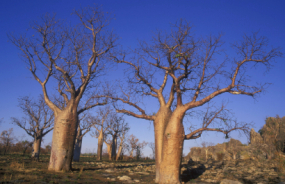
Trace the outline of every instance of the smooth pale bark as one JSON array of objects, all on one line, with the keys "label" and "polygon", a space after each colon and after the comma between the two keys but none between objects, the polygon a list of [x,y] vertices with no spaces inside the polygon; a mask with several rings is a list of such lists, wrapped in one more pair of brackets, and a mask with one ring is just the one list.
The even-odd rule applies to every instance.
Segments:
[{"label": "smooth pale bark", "polygon": [[162,156],[163,140],[164,132],[172,112],[169,108],[165,107],[161,107],[159,111],[157,112],[156,117],[154,121],[155,140],[155,159],[156,171],[156,175],[155,182],[157,183],[159,182],[160,174],[160,165]]},{"label": "smooth pale bark", "polygon": [[120,156],[121,156],[122,149],[123,147],[123,143],[120,143],[118,151],[116,157],[116,161],[118,161]]},{"label": "smooth pale bark", "polygon": [[125,138],[125,134],[123,134],[123,135],[120,139],[120,143],[118,151],[116,157],[116,161],[118,161],[120,156],[121,156],[121,154],[123,146],[123,142]]},{"label": "smooth pale bark", "polygon": [[41,135],[39,138],[35,138],[33,144],[33,149],[32,158],[36,158],[34,159],[39,160],[40,151],[42,138]]},{"label": "smooth pale bark", "polygon": [[167,127],[166,127],[163,139],[164,140],[162,152],[162,160],[160,166],[160,174],[159,183],[164,183],[162,184],[169,183],[174,184],[178,183],[180,184],[180,178],[181,162],[182,156],[183,146],[185,135],[184,128],[182,122],[184,115],[183,111],[178,108],[172,113],[172,115],[169,120]]},{"label": "smooth pale bark", "polygon": [[97,160],[102,160],[102,156],[103,142],[103,131],[101,130],[98,137],[98,141],[97,156]]},{"label": "smooth pale bark", "polygon": [[79,162],[80,158],[82,143],[82,138],[83,140],[82,133],[82,129],[81,131],[80,127],[78,127],[76,138],[74,148],[73,161],[78,162]]},{"label": "smooth pale bark", "polygon": [[71,166],[73,155],[74,146],[77,130],[78,125],[78,121],[77,106],[72,106],[74,107],[66,107],[66,109],[60,112],[56,113],[55,114],[54,127],[52,141],[52,146],[50,160],[48,170],[53,171],[69,171],[71,170]]},{"label": "smooth pale bark", "polygon": [[107,150],[109,158],[109,160],[112,160],[112,144],[109,144],[105,142],[107,146]]}]

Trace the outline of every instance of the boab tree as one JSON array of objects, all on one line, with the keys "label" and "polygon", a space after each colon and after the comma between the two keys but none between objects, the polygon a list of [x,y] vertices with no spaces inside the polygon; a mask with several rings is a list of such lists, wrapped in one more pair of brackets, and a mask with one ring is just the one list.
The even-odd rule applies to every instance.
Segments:
[{"label": "boab tree", "polygon": [[19,98],[19,106],[27,117],[20,119],[13,117],[11,118],[13,123],[15,124],[24,130],[29,136],[33,137],[33,150],[32,157],[38,160],[39,158],[41,146],[42,138],[48,133],[53,130],[54,117],[53,113],[50,109],[46,104],[43,97],[41,95],[37,101],[33,101],[30,97],[26,96],[25,97]]},{"label": "boab tree", "polygon": [[128,124],[123,121],[120,125],[119,123],[119,131],[117,131],[117,136],[119,139],[118,145],[117,148],[118,150],[116,156],[116,161],[118,161],[120,157],[123,153],[123,149],[125,144],[125,137],[130,128],[129,128]]},{"label": "boab tree", "polygon": [[139,142],[139,139],[132,134],[131,134],[127,140],[128,145],[127,146],[127,150],[128,148],[130,158],[133,158],[133,154],[135,150],[136,152],[136,157],[138,161],[141,155],[141,152],[142,150],[148,143],[144,141],[143,142]]},{"label": "boab tree", "polygon": [[[111,112],[112,114],[110,107],[106,106],[108,107],[102,108],[100,108],[97,113],[97,116],[95,117],[89,117],[89,121],[93,122],[92,125],[93,128],[95,128],[95,131],[91,133],[92,136],[97,138],[98,140],[97,156],[97,160],[102,160],[102,155],[104,139],[108,130],[109,130],[112,125],[111,123],[110,116]],[[108,148],[108,151],[110,148],[111,144]],[[106,142],[107,145],[110,145],[108,144],[110,143]],[[109,151],[108,152],[109,154]]]},{"label": "boab tree", "polygon": [[[61,20],[57,20],[55,16],[45,15],[40,23],[35,22],[31,27],[31,37],[27,37],[30,33],[16,37],[12,35],[9,36],[11,42],[19,48],[22,52],[24,60],[33,76],[41,85],[45,101],[54,113],[54,127],[50,160],[48,168],[55,171],[70,171],[75,140],[78,124],[78,114],[97,105],[106,103],[93,97],[89,99],[83,98],[84,93],[92,83],[96,79],[101,75],[106,67],[107,55],[113,49],[116,39],[112,33],[104,28],[108,25],[110,19],[98,8],[90,7],[73,12],[79,19],[79,24],[72,27],[65,26]],[[64,98],[66,105],[62,108],[53,103],[48,94],[46,87],[52,76],[58,80],[58,93]],[[77,109],[81,99],[86,99],[88,105],[81,109]],[[41,74],[46,71],[44,78]]]},{"label": "boab tree", "polygon": [[152,151],[152,159],[155,159],[155,144],[152,142],[151,142],[147,145],[150,147]]},{"label": "boab tree", "polygon": [[[251,36],[245,35],[242,41],[232,45],[236,52],[236,56],[231,59],[223,59],[218,55],[222,54],[222,36],[212,36],[202,39],[197,39],[191,35],[191,27],[187,22],[181,21],[175,25],[169,34],[158,33],[153,39],[151,44],[146,43],[142,43],[140,48],[134,51],[134,56],[131,58],[122,53],[122,57],[118,57],[114,56],[114,60],[119,63],[127,64],[132,72],[129,77],[129,91],[123,88],[122,96],[108,95],[114,100],[120,101],[134,108],[132,109],[118,106],[116,111],[140,118],[154,121],[156,153],[156,182],[163,183],[180,183],[179,179],[181,159],[184,139],[192,139],[199,136],[201,132],[210,130],[217,131],[228,134],[230,130],[210,129],[206,127],[202,127],[186,135],[184,131],[183,120],[186,112],[209,102],[214,98],[222,94],[227,93],[239,95],[239,94],[252,96],[263,91],[265,84],[261,85],[256,85],[248,81],[248,75],[253,71],[247,71],[248,67],[262,65],[269,67],[273,59],[282,55],[278,48],[267,49],[268,40],[264,37],[260,37],[255,33]],[[154,114],[148,114],[139,101],[137,95],[141,95],[150,96],[156,98],[159,103],[159,110]],[[159,76],[164,77],[159,80]]]},{"label": "boab tree", "polygon": [[[120,116],[116,113],[112,111],[111,112],[109,118],[109,125],[110,125],[109,129],[105,129],[107,130],[103,136],[103,140],[107,147],[107,151],[109,156],[109,160],[118,160],[123,148],[123,144],[124,142],[125,136],[129,129],[128,123],[126,123],[123,117],[124,116]],[[120,139],[120,143],[118,146],[118,137]],[[118,153],[117,151],[118,149]]]},{"label": "boab tree", "polygon": [[209,146],[214,146],[214,144],[210,142],[211,143],[203,141],[201,144],[205,151],[205,158],[207,162],[208,158],[208,151],[212,148]]},{"label": "boab tree", "polygon": [[[128,132],[129,128],[128,123],[125,122],[124,118],[116,113],[113,113],[111,117],[111,125],[110,130],[106,133],[108,134],[112,137],[112,141],[111,158],[113,160],[117,160],[117,159],[121,153],[123,145],[122,143],[124,142],[125,134]],[[118,147],[118,138],[120,139],[120,143]],[[118,153],[117,151],[118,148]]]},{"label": "boab tree", "polygon": [[84,114],[79,120],[77,131],[74,148],[73,161],[79,162],[81,151],[83,137],[89,132],[90,132],[91,128],[92,127],[94,122],[92,121],[90,121],[90,119],[88,115]]}]

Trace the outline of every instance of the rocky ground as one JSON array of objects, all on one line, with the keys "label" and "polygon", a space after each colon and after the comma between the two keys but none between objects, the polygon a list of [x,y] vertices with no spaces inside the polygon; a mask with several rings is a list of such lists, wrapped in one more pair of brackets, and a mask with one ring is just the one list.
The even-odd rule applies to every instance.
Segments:
[{"label": "rocky ground", "polygon": [[182,167],[182,179],[187,183],[191,183],[195,178],[195,182],[219,183],[226,180],[237,181],[241,183],[258,184],[276,183],[285,182],[285,177],[284,168],[279,168],[275,161],[266,160],[262,162],[257,160],[253,160],[249,159],[250,160],[240,160],[218,161],[210,161],[206,162],[201,161],[197,162],[190,162]]},{"label": "rocky ground", "polygon": [[[31,162],[27,157],[9,156],[1,156],[0,161],[0,183],[85,183],[143,183],[154,184],[155,172],[155,168],[154,161],[113,162],[105,161],[97,162],[94,158],[87,160],[81,159],[81,161],[73,163],[74,170],[72,172],[62,173],[47,172],[48,156],[44,157],[41,162]],[[261,184],[285,182],[285,172],[275,160],[266,160],[260,161],[253,159],[249,159],[245,160],[211,161],[193,161],[182,163],[181,178],[183,184],[200,183],[220,183],[224,184],[257,183]]]},{"label": "rocky ground", "polygon": [[[265,184],[285,182],[285,174],[283,168],[279,168],[275,161],[267,160],[261,161],[250,159],[246,160],[242,160],[216,161],[203,161],[184,163],[181,170],[181,178],[183,183],[233,183]],[[97,166],[99,168],[107,168],[101,171],[106,175],[107,179],[111,181],[122,181],[125,183],[149,183],[149,181],[145,182],[137,176],[149,176],[150,178],[154,178],[155,170],[155,164],[137,163],[114,163],[110,164],[102,163]],[[124,175],[119,176],[115,175],[111,175],[114,173],[124,173]],[[92,162],[88,164],[96,164]]]}]

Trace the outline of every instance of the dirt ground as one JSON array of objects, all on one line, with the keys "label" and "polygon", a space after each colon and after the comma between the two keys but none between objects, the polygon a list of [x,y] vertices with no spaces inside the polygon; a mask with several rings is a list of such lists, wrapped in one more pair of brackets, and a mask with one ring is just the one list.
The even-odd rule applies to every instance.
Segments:
[{"label": "dirt ground", "polygon": [[[71,183],[132,183],[147,183],[151,184],[154,183],[155,173],[150,171],[144,171],[138,172],[137,169],[139,167],[151,167],[155,164],[153,160],[145,161],[121,161],[115,162],[103,161],[96,161],[96,157],[81,157],[79,162],[74,162],[72,165],[73,168],[71,172],[52,172],[47,170],[49,159],[49,155],[41,155],[39,162],[30,159],[29,155],[24,156],[19,154],[9,154],[7,155],[0,155],[0,183]],[[123,176],[127,176],[132,179],[121,181],[119,177]]]}]

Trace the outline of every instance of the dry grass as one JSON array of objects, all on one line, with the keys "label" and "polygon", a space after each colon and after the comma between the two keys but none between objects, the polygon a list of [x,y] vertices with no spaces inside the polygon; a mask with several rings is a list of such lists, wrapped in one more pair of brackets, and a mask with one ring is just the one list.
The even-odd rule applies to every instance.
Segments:
[{"label": "dry grass", "polygon": [[274,160],[276,161],[276,165],[278,172],[283,172],[285,169],[285,157],[282,153],[278,152],[275,152]]},{"label": "dry grass", "polygon": [[19,163],[15,161],[13,161],[12,163],[11,161],[10,168],[13,169],[18,169],[16,170],[20,169],[24,169],[25,168],[24,163]]},{"label": "dry grass", "polygon": [[[16,154],[10,154],[8,155],[0,155],[0,184],[3,183],[57,183],[64,184],[91,183],[95,183],[101,184],[106,183],[115,183],[119,182],[117,178],[118,176],[127,175],[129,174],[128,167],[131,169],[137,166],[142,163],[141,161],[137,162],[116,162],[117,166],[115,167],[116,172],[106,172],[105,170],[110,167],[114,167],[112,162],[106,160],[100,161],[96,161],[96,158],[92,157],[82,157],[80,162],[76,162],[72,164],[73,171],[67,172],[58,172],[48,171],[49,155],[41,155],[39,162],[32,160],[27,156],[20,155]],[[130,178],[138,179],[142,182],[150,184],[154,184],[155,173],[151,173],[148,175],[142,175],[138,173],[134,173]],[[121,168],[120,165],[128,165],[127,168]],[[112,181],[107,178],[115,178],[117,181]],[[154,160],[149,163],[154,164]],[[102,168],[101,165],[106,165]]]}]

